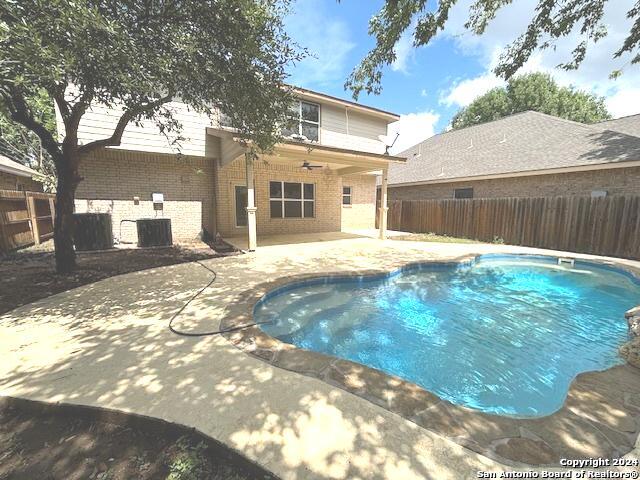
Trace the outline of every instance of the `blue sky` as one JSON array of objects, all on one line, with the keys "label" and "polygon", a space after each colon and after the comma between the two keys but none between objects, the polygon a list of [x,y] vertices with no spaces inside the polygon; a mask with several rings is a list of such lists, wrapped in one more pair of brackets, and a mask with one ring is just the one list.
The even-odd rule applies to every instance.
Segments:
[{"label": "blue sky", "polygon": [[[455,112],[489,89],[502,83],[491,71],[502,49],[523,31],[535,5],[535,0],[519,0],[501,12],[482,37],[475,37],[463,29],[471,0],[460,0],[452,12],[448,26],[429,46],[417,49],[411,48],[411,35],[405,35],[396,47],[398,61],[385,70],[382,93],[378,96],[362,94],[359,102],[401,114],[403,120],[393,127],[401,134],[396,151],[406,148],[446,128]],[[294,0],[290,16],[286,20],[287,32],[299,43],[315,55],[292,68],[290,81],[294,84],[344,98],[350,98],[350,93],[344,91],[343,86],[348,75],[374,44],[374,40],[367,33],[369,19],[383,5],[381,0],[343,0],[339,4],[334,0]],[[575,86],[605,97],[610,111],[616,117],[640,112],[640,68],[626,65],[626,59],[612,60],[611,54],[623,39],[631,24],[624,14],[633,6],[634,0],[613,0],[605,15],[609,36],[591,48],[583,65],[577,72],[564,72],[555,68],[566,56],[580,36],[574,33],[558,44],[556,50],[536,53],[522,71],[545,71],[550,73],[562,84]],[[611,81],[608,77],[611,70],[625,66],[625,72],[621,79]]]}]

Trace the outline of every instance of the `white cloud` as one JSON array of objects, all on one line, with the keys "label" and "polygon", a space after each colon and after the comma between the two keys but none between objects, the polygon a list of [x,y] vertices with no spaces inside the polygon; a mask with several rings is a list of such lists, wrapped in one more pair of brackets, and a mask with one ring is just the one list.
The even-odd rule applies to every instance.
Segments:
[{"label": "white cloud", "polygon": [[[614,117],[640,112],[637,86],[640,82],[640,68],[629,65],[618,80],[611,80],[608,74],[628,63],[629,55],[615,60],[612,55],[621,45],[631,26],[631,20],[626,18],[626,12],[633,6],[634,0],[619,0],[606,4],[604,20],[609,36],[590,46],[585,60],[577,71],[558,70],[557,65],[571,60],[571,50],[581,39],[579,32],[573,32],[556,43],[555,48],[536,52],[518,73],[541,71],[549,73],[562,85],[571,85],[604,97],[608,108]],[[492,72],[504,47],[524,32],[538,1],[526,0],[514,2],[501,10],[482,36],[475,36],[465,30],[464,26],[472,0],[463,0],[453,8],[447,28],[438,36],[452,39],[461,53],[477,57],[489,67],[476,77],[463,79],[441,94],[441,104],[463,106],[500,82]]]},{"label": "white cloud", "polygon": [[421,91],[420,95],[423,97],[427,97],[428,96],[428,92],[426,88],[425,90],[424,87]]},{"label": "white cloud", "polygon": [[391,65],[391,69],[394,71],[400,71],[407,74],[408,61],[413,57],[415,49],[414,50],[412,33],[415,26],[413,25],[404,32],[395,46],[396,60]]},{"label": "white cloud", "polygon": [[289,81],[294,85],[315,88],[326,86],[336,81],[343,82],[352,66],[348,62],[348,54],[355,47],[348,25],[344,21],[329,17],[326,13],[323,4],[320,0],[297,0],[292,6],[291,14],[285,19],[285,27],[288,34],[302,47],[306,48],[311,55],[297,64],[291,69]]},{"label": "white cloud", "polygon": [[435,126],[441,116],[433,111],[425,111],[423,112],[405,114],[401,115],[400,120],[389,125],[388,132],[388,136],[391,141],[396,137],[396,133],[400,134],[390,153],[395,154],[399,153],[428,138],[435,134]]},{"label": "white cloud", "polygon": [[487,73],[477,77],[460,81],[454,84],[452,88],[447,92],[443,93],[439,102],[448,106],[464,107],[468,105],[476,98],[487,92],[493,88],[503,85],[504,81],[489,73]]},{"label": "white cloud", "polygon": [[606,99],[607,108],[612,115],[617,118],[618,117],[640,113],[640,88],[631,88],[624,88],[617,91]]}]

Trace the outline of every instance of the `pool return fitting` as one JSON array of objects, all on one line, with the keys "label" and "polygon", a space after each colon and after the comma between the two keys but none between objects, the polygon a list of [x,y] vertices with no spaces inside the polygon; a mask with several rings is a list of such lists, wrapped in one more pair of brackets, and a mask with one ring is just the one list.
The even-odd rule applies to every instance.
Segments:
[{"label": "pool return fitting", "polygon": [[182,331],[173,327],[173,322],[192,302],[214,283],[217,278],[217,274],[214,270],[197,260],[194,262],[212,273],[212,277],[209,282],[193,295],[177,312],[172,315],[168,325],[170,331],[177,335],[189,337],[200,337],[217,335],[232,332],[259,325],[273,323],[272,321],[254,322],[226,329],[206,332],[194,332],[196,333]]}]

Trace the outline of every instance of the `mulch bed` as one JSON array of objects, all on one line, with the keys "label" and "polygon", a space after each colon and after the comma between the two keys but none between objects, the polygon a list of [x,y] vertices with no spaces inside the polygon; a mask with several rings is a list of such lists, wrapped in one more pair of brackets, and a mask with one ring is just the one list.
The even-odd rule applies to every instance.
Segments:
[{"label": "mulch bed", "polygon": [[123,479],[222,480],[277,479],[273,475],[227,447],[191,429],[152,418],[87,407],[50,404],[7,397],[0,399],[0,480],[118,480]]},{"label": "mulch bed", "polygon": [[205,243],[195,243],[191,245],[180,245],[167,248],[139,249],[117,249],[110,251],[91,253],[78,253],[77,258],[78,269],[70,275],[57,275],[54,270],[53,242],[49,241],[39,246],[16,251],[0,257],[0,315],[20,306],[48,296],[117,275],[152,268],[221,256],[218,252]]}]

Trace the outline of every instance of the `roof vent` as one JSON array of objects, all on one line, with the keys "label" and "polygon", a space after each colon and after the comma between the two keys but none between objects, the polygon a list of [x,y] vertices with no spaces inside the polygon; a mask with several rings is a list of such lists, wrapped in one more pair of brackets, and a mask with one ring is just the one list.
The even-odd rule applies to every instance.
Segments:
[{"label": "roof vent", "polygon": [[473,147],[473,138],[470,139],[470,145],[466,148],[468,149],[472,149]]},{"label": "roof vent", "polygon": [[503,139],[498,143],[506,143],[507,139],[506,138],[506,134],[503,133]]}]

